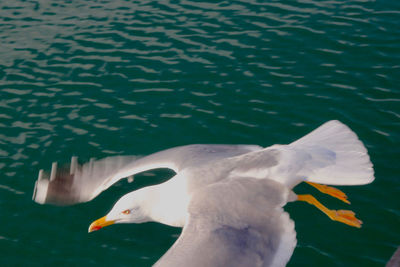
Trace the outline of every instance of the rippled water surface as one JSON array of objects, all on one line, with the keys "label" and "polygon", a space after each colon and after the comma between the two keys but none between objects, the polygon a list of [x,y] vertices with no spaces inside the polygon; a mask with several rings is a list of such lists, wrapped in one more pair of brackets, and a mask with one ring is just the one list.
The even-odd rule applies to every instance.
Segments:
[{"label": "rippled water surface", "polygon": [[[286,208],[296,223],[298,244],[289,266],[383,266],[400,242],[399,172],[400,122],[400,5],[398,1],[383,0],[379,1],[220,1],[97,1],[15,1],[0,1],[0,237],[1,265],[148,266],[155,262],[177,238],[179,229],[153,223],[138,225],[117,225],[89,235],[86,230],[90,222],[106,214],[116,200],[125,193],[171,174],[164,172],[154,172],[149,176],[140,176],[134,184],[120,183],[89,203],[68,207],[40,206],[30,200],[39,168],[49,168],[52,161],[67,161],[73,153],[83,159],[124,154],[145,155],[168,147],[193,143],[223,143],[271,145],[277,143],[288,143],[302,136],[327,120],[338,119],[350,126],[367,146],[376,170],[376,180],[372,185],[341,188],[349,195],[353,209],[365,223],[360,230],[332,221],[315,209],[302,203],[289,203]],[[336,209],[348,207],[305,186],[299,186],[295,192],[312,192],[327,205]]]}]

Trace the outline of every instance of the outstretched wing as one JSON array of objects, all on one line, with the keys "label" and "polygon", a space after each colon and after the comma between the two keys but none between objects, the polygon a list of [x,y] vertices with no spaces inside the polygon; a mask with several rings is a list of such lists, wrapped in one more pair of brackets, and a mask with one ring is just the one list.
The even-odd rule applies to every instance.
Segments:
[{"label": "outstretched wing", "polygon": [[33,200],[41,204],[47,203],[65,205],[89,201],[98,195],[120,179],[131,176],[144,171],[159,168],[168,168],[178,172],[183,169],[201,165],[221,158],[230,157],[262,149],[261,147],[254,145],[189,145],[169,149],[152,154],[141,158],[133,156],[122,156],[110,157],[99,160],[92,160],[84,165],[79,165],[76,157],[72,157],[70,168],[58,168],[57,163],[53,163],[52,169],[50,173],[46,173],[40,170],[38,179],[35,186]]},{"label": "outstretched wing", "polygon": [[268,179],[237,178],[210,185],[196,192],[191,201],[189,208],[189,218],[179,239],[155,265],[156,266],[277,266],[285,266],[292,254],[296,245],[296,233],[294,229],[294,223],[287,213],[283,211],[282,207],[294,194],[281,184]]}]

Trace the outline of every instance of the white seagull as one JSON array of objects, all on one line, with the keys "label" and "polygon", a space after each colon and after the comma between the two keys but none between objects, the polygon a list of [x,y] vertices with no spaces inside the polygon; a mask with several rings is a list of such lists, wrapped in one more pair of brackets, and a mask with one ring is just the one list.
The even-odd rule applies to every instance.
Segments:
[{"label": "white seagull", "polygon": [[49,175],[41,170],[35,186],[33,200],[41,204],[47,203],[66,205],[89,201],[118,181],[124,178],[131,180],[133,175],[145,171],[160,168],[170,168],[177,174],[169,180],[158,185],[145,187],[127,194],[119,199],[107,215],[93,222],[89,228],[89,233],[115,223],[139,223],[152,221],[183,228],[182,234],[175,243],[155,265],[160,266],[285,266],[289,260],[297,243],[294,223],[282,208],[287,202],[297,200],[307,202],[315,206],[332,219],[356,227],[361,227],[362,223],[351,210],[329,210],[311,195],[296,195],[291,189],[303,181],[323,192],[348,203],[347,197],[342,191],[326,185],[359,185],[371,183],[374,179],[373,168],[366,149],[353,131],[339,121],[329,121],[302,138],[288,145],[275,145],[265,148],[255,145],[189,145],[168,149],[140,158],[132,156],[120,156],[91,161],[81,166],[77,162],[77,157],[72,158],[70,168],[58,168],[55,162]]}]

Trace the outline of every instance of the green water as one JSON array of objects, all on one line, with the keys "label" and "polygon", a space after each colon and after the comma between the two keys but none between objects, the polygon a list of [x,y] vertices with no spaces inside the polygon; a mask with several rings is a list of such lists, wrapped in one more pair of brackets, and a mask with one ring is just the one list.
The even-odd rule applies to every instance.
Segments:
[{"label": "green water", "polygon": [[[150,266],[176,241],[180,229],[153,223],[138,225],[116,225],[91,234],[86,234],[90,222],[106,214],[117,199],[127,192],[145,185],[162,181],[172,173],[162,171],[139,177],[133,184],[120,183],[102,194],[92,202],[68,207],[41,206],[30,200],[39,168],[49,168],[52,161],[67,162],[72,154],[84,159],[122,154],[144,155],[173,146],[195,143],[220,143],[268,145],[291,142],[328,120],[339,119],[353,129],[368,148],[376,173],[376,181],[368,186],[341,187],[349,196],[352,208],[365,223],[360,230],[330,220],[314,208],[303,203],[291,203],[286,207],[296,224],[298,244],[289,266],[383,266],[400,243],[399,159],[400,135],[400,5],[398,1],[225,1],[221,2],[175,1],[82,1],[4,1],[0,4],[0,266]],[[336,209],[350,208],[345,204],[322,195],[306,185],[300,185],[295,192],[311,192],[329,207]]]}]

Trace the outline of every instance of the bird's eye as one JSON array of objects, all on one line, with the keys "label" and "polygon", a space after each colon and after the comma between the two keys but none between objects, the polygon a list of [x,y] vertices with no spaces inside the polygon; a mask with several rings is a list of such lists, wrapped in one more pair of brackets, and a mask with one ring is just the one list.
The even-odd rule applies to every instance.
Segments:
[{"label": "bird's eye", "polygon": [[130,214],[130,210],[128,208],[126,211],[125,209],[122,213],[126,215]]}]

